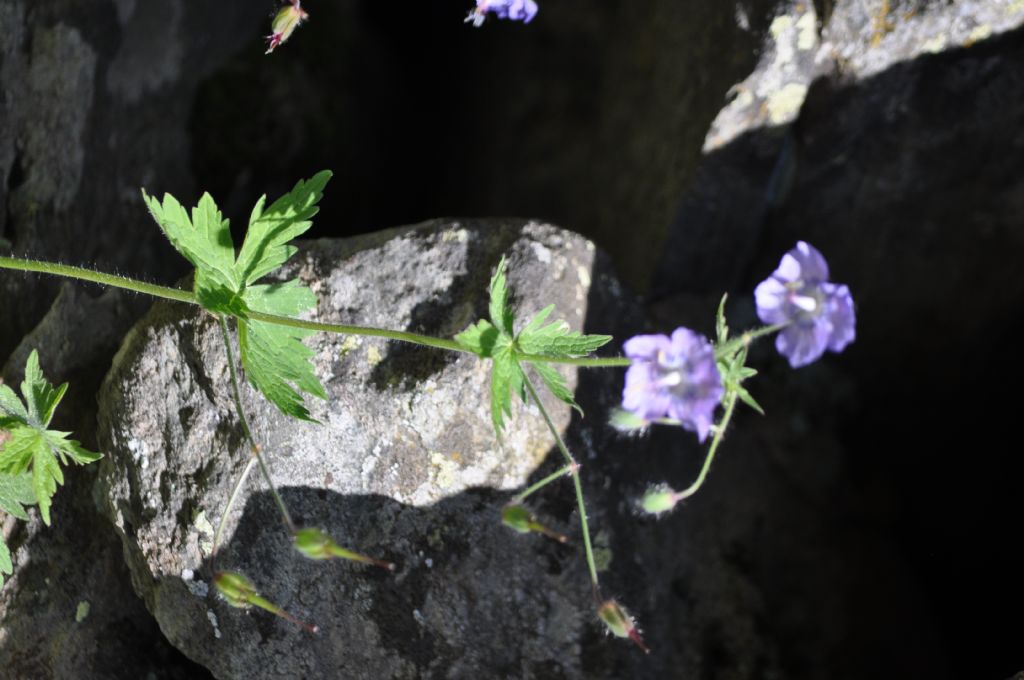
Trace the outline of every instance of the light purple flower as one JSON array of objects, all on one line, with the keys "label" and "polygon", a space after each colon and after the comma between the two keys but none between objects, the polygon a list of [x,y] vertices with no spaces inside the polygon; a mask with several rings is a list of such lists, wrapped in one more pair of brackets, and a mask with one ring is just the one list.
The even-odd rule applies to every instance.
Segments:
[{"label": "light purple flower", "polygon": [[538,7],[534,0],[477,0],[476,7],[467,15],[466,22],[471,22],[478,27],[484,23],[487,14],[491,13],[501,19],[507,19],[529,23],[537,13]]},{"label": "light purple flower", "polygon": [[686,328],[677,328],[670,337],[663,335],[640,335],[627,340],[623,349],[632,362],[626,373],[622,407],[647,421],[667,417],[678,420],[685,429],[696,432],[699,440],[703,443],[711,428],[713,414],[725,391],[715,360],[714,349],[708,339]]},{"label": "light purple flower", "polygon": [[795,248],[785,254],[775,272],[755,288],[755,300],[759,318],[766,324],[788,324],[776,337],[776,347],[794,368],[806,365],[818,359],[826,349],[839,353],[855,339],[855,316],[852,297],[847,286],[828,282],[828,266],[820,252],[806,242],[799,241]]}]

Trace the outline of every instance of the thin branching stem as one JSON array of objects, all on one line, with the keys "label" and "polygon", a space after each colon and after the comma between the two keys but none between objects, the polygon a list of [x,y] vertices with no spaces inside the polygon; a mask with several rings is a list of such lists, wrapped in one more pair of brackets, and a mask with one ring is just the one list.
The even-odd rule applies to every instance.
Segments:
[{"label": "thin branching stem", "polygon": [[225,317],[218,317],[225,344],[232,387],[232,391],[237,413],[244,434],[251,448],[251,452],[258,464],[261,472],[281,513],[286,526],[291,534],[296,533],[296,527],[287,509],[274,484],[264,461],[260,448],[256,443],[253,437],[244,413],[231,343],[230,335]]},{"label": "thin branching stem", "polygon": [[537,393],[528,375],[520,367],[524,383],[533,401],[537,406],[556,442],[558,448],[565,459],[574,483],[574,487],[580,518],[585,553],[593,591],[596,598],[600,600],[599,581],[591,540],[582,486],[579,473],[579,465],[568,449]]},{"label": "thin branching stem", "polygon": [[571,473],[579,466],[575,464],[569,464],[552,473],[530,486],[522,492],[513,497],[510,502],[513,503],[520,503],[534,493],[556,480],[562,478]]},{"label": "thin branching stem", "polygon": [[725,410],[723,416],[715,428],[715,432],[703,465],[696,480],[686,489],[673,493],[675,503],[691,496],[701,488],[706,478],[715,455],[734,412],[738,397],[738,393],[733,390],[725,398]]},{"label": "thin branching stem", "polygon": [[229,496],[227,503],[215,533],[212,554],[213,571],[217,571],[216,566],[223,533],[230,512],[248,476],[256,462],[256,457],[250,456],[241,474],[236,481]]}]

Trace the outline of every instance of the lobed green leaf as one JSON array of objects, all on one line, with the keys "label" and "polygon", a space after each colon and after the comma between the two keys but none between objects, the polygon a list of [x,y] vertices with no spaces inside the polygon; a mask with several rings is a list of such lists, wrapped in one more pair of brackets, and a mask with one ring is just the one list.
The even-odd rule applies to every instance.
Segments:
[{"label": "lobed green leaf", "polygon": [[[577,331],[571,331],[569,325],[564,321],[558,321],[539,328],[531,328],[533,321],[518,335],[517,344],[524,353],[561,358],[574,358],[586,356],[611,341],[612,336],[604,335],[583,335]],[[545,310],[540,313],[546,315]]]},{"label": "lobed green leaf", "polygon": [[[55,388],[45,378],[41,370],[37,352],[33,351],[26,362],[25,379],[21,386],[25,404],[21,403],[9,388],[0,385],[0,409],[5,415],[0,421],[0,427],[10,432],[10,437],[0,449],[0,478],[25,476],[31,480],[32,502],[38,503],[44,523],[50,524],[50,509],[57,486],[64,483],[60,464],[70,461],[79,464],[86,464],[99,459],[101,454],[89,451],[70,438],[68,433],[46,429],[67,387],[67,383]],[[0,509],[5,509],[0,498]]]},{"label": "lobed green leaf", "polygon": [[490,290],[489,313],[492,323],[502,334],[511,337],[513,333],[514,318],[513,313],[509,305],[509,292],[507,287],[506,272],[507,266],[506,259],[502,257],[490,282]]},{"label": "lobed green leaf", "polygon": [[231,239],[228,219],[223,219],[212,198],[207,193],[202,196],[190,219],[189,214],[173,196],[166,193],[162,203],[142,190],[143,197],[151,214],[173,246],[197,268],[211,285],[237,291],[241,288],[241,280],[235,271],[234,251]]},{"label": "lobed green leaf", "polygon": [[265,196],[261,197],[252,211],[246,236],[237,260],[237,271],[245,284],[250,284],[279,267],[296,252],[296,247],[286,244],[307,231],[312,225],[311,219],[318,211],[317,203],[321,200],[323,189],[333,174],[325,169],[308,180],[300,180],[290,192],[277,200],[264,212]]},{"label": "lobed green leaf", "polygon": [[536,371],[547,388],[555,397],[569,405],[583,415],[582,408],[575,402],[573,393],[568,387],[564,378],[552,365],[540,362],[530,362],[530,364]]},{"label": "lobed green leaf", "polygon": [[475,324],[468,327],[454,338],[461,346],[483,358],[490,358],[493,354],[495,345],[500,337],[500,333],[496,327],[486,320],[480,320]]},{"label": "lobed green leaf", "polygon": [[[238,319],[241,360],[249,381],[285,414],[307,421],[313,421],[304,405],[300,391],[325,399],[328,395],[316,376],[311,360],[315,353],[300,341],[314,332],[309,330],[250,320]],[[250,286],[245,290],[244,299],[249,308],[254,311],[285,316],[295,316],[315,306],[316,298],[310,289],[293,280],[286,283]]]},{"label": "lobed green leaf", "polygon": [[36,498],[32,486],[31,475],[27,473],[15,474],[0,473],[0,511],[22,520],[28,520],[28,515],[24,509],[25,505],[32,505],[36,503]]}]

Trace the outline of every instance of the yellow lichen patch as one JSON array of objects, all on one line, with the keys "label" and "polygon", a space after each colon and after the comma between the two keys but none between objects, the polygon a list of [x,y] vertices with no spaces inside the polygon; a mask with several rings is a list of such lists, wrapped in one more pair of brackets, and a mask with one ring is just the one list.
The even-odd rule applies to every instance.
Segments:
[{"label": "yellow lichen patch", "polygon": [[947,37],[944,35],[937,35],[923,44],[922,47],[922,51],[929,53],[939,53],[946,47]]},{"label": "yellow lichen patch", "polygon": [[433,481],[440,489],[447,489],[454,485],[459,467],[456,463],[443,454],[438,452],[430,452],[430,462],[433,469],[432,472]]},{"label": "yellow lichen patch", "polygon": [[880,43],[884,36],[891,32],[895,29],[895,23],[889,19],[891,8],[889,0],[882,0],[881,6],[874,16],[872,21],[873,27],[871,42],[871,47],[877,47]]},{"label": "yellow lichen patch", "polygon": [[805,99],[808,88],[804,83],[789,83],[770,95],[765,103],[770,122],[775,125],[784,124],[794,119]]},{"label": "yellow lichen patch", "polygon": [[992,26],[983,24],[975,27],[968,36],[968,37],[963,44],[964,47],[969,47],[978,42],[986,39],[990,37],[992,33]]},{"label": "yellow lichen patch", "polygon": [[355,335],[346,337],[340,346],[339,350],[341,356],[345,356],[362,344],[361,338]]},{"label": "yellow lichen patch", "polygon": [[89,602],[84,600],[79,602],[76,609],[75,618],[76,623],[81,623],[87,618],[90,612],[91,606]]},{"label": "yellow lichen patch", "polygon": [[806,51],[814,48],[817,44],[817,19],[814,11],[808,11],[801,15],[796,23],[796,27],[798,31],[798,39],[797,46],[799,50]]},{"label": "yellow lichen patch", "polygon": [[382,356],[379,350],[376,346],[370,346],[367,350],[367,361],[371,366],[375,366],[382,361]]}]

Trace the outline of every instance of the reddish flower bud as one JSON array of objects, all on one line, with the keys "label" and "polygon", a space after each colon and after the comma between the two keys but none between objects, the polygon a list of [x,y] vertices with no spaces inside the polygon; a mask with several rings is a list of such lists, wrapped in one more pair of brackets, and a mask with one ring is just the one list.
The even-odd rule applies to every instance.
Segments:
[{"label": "reddish flower bud", "polygon": [[267,36],[268,46],[266,54],[271,53],[274,49],[288,40],[294,31],[303,22],[308,19],[308,14],[301,7],[301,0],[290,0],[290,3],[279,10],[272,23],[272,34]]},{"label": "reddish flower bud", "polygon": [[617,637],[630,639],[645,653],[651,653],[643,641],[633,619],[623,607],[613,600],[608,600],[601,604],[598,610],[598,615],[609,631]]}]

